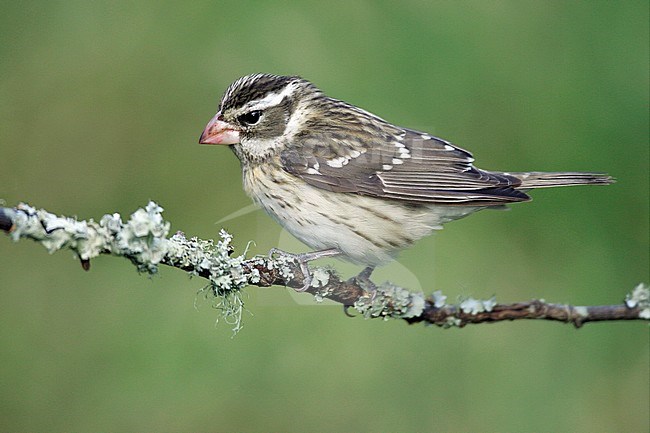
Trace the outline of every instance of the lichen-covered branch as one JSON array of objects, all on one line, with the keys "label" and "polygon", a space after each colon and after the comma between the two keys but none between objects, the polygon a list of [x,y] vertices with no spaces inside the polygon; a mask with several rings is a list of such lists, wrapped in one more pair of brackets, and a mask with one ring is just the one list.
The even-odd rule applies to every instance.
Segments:
[{"label": "lichen-covered branch", "polygon": [[[126,257],[142,272],[155,274],[161,264],[179,268],[194,276],[207,278],[210,288],[228,318],[239,328],[243,304],[240,294],[245,285],[267,287],[275,285],[302,289],[305,280],[299,266],[288,256],[246,258],[242,255],[235,256],[231,245],[232,237],[222,230],[218,241],[187,238],[181,231],[168,238],[170,224],[161,218],[163,209],[152,201],[144,209],[138,209],[124,222],[118,213],[104,215],[99,222],[57,216],[44,210],[21,204],[13,208],[0,208],[0,230],[7,232],[14,241],[24,238],[31,239],[41,244],[51,253],[63,249],[72,250],[79,258],[84,270],[90,269],[90,260],[102,254]],[[410,323],[422,322],[447,327],[521,319],[542,319],[570,323],[578,327],[587,322],[621,320],[650,320],[650,288],[640,283],[619,305],[591,306],[573,306],[536,300],[511,304],[498,304],[495,299],[481,300],[467,298],[451,305],[439,290],[428,296],[387,283],[369,288],[366,282],[354,279],[342,280],[335,271],[321,268],[312,268],[311,284],[306,291],[320,300],[327,298],[353,308],[367,318],[402,319]]]}]

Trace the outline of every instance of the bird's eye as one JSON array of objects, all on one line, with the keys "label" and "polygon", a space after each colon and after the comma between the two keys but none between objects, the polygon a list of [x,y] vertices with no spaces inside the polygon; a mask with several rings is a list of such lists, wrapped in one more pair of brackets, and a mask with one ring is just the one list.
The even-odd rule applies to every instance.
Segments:
[{"label": "bird's eye", "polygon": [[236,119],[238,120],[240,124],[248,126],[254,125],[258,123],[261,117],[262,113],[260,110],[254,110],[247,113],[241,115]]}]

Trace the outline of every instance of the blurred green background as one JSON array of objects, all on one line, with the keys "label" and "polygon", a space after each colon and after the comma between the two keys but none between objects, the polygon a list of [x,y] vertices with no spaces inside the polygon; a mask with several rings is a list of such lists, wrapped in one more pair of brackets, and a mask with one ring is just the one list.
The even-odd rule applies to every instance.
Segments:
[{"label": "blurred green background", "polygon": [[[581,305],[616,303],[640,281],[650,281],[648,265],[649,72],[648,1],[313,2],[297,5],[289,2],[25,1],[3,3],[0,23],[0,197],[12,206],[21,201],[58,213],[98,219],[105,213],[119,212],[126,216],[152,198],[162,205],[173,230],[213,239],[222,226],[234,234],[239,253],[254,239],[249,253],[265,253],[273,246],[306,251],[259,210],[219,224],[220,219],[251,204],[240,187],[239,163],[228,149],[196,144],[228,83],[253,71],[303,75],[333,96],[354,103],[400,125],[428,130],[472,151],[482,168],[508,170],[588,170],[609,172],[619,180],[614,186],[535,191],[534,201],[505,212],[486,211],[454,223],[401,255],[400,262],[380,270],[375,277],[426,291],[442,290],[453,300],[458,296],[491,297],[506,302],[538,298]],[[284,289],[249,288],[244,329],[231,340],[231,328],[198,292],[205,283],[168,267],[153,279],[138,275],[126,260],[98,257],[85,273],[70,253],[48,254],[28,240],[17,244],[0,238],[0,306],[0,431],[199,431],[584,432],[648,432],[649,382],[648,324],[642,322],[591,324],[579,330],[552,322],[503,323],[450,330],[344,317],[339,306],[313,306],[309,295],[295,295]],[[360,269],[334,262],[347,275]]]}]

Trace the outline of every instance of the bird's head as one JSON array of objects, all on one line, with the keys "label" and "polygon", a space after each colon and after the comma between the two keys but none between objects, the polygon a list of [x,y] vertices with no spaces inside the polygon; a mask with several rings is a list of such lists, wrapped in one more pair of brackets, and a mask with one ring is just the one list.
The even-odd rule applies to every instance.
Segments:
[{"label": "bird's head", "polygon": [[262,160],[282,148],[283,144],[292,136],[291,131],[299,129],[297,124],[306,111],[304,102],[321,93],[311,83],[296,76],[280,76],[268,74],[255,74],[242,77],[231,84],[225,92],[220,102],[218,111],[205,128],[199,140],[200,144],[213,144],[234,145],[235,152],[243,162]]}]

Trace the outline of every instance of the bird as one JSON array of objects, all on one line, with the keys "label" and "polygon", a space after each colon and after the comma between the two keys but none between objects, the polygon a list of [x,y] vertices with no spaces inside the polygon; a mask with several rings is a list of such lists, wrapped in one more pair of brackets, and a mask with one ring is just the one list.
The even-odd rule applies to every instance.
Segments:
[{"label": "bird", "polygon": [[506,205],[532,200],[528,194],[531,189],[579,185],[607,185],[614,179],[605,173],[565,172],[504,172],[483,170],[475,167],[472,153],[448,141],[425,132],[395,125],[372,113],[349,103],[330,97],[309,81],[298,76],[284,76],[265,73],[257,73],[238,78],[228,86],[219,103],[217,112],[202,132],[198,143],[229,146],[240,161],[245,192],[286,230],[315,251],[292,256],[298,260],[305,279],[305,291],[311,282],[306,262],[325,257],[336,256],[365,267],[360,276],[368,278],[375,267],[388,263],[400,252],[447,223],[486,208],[502,208]]}]

